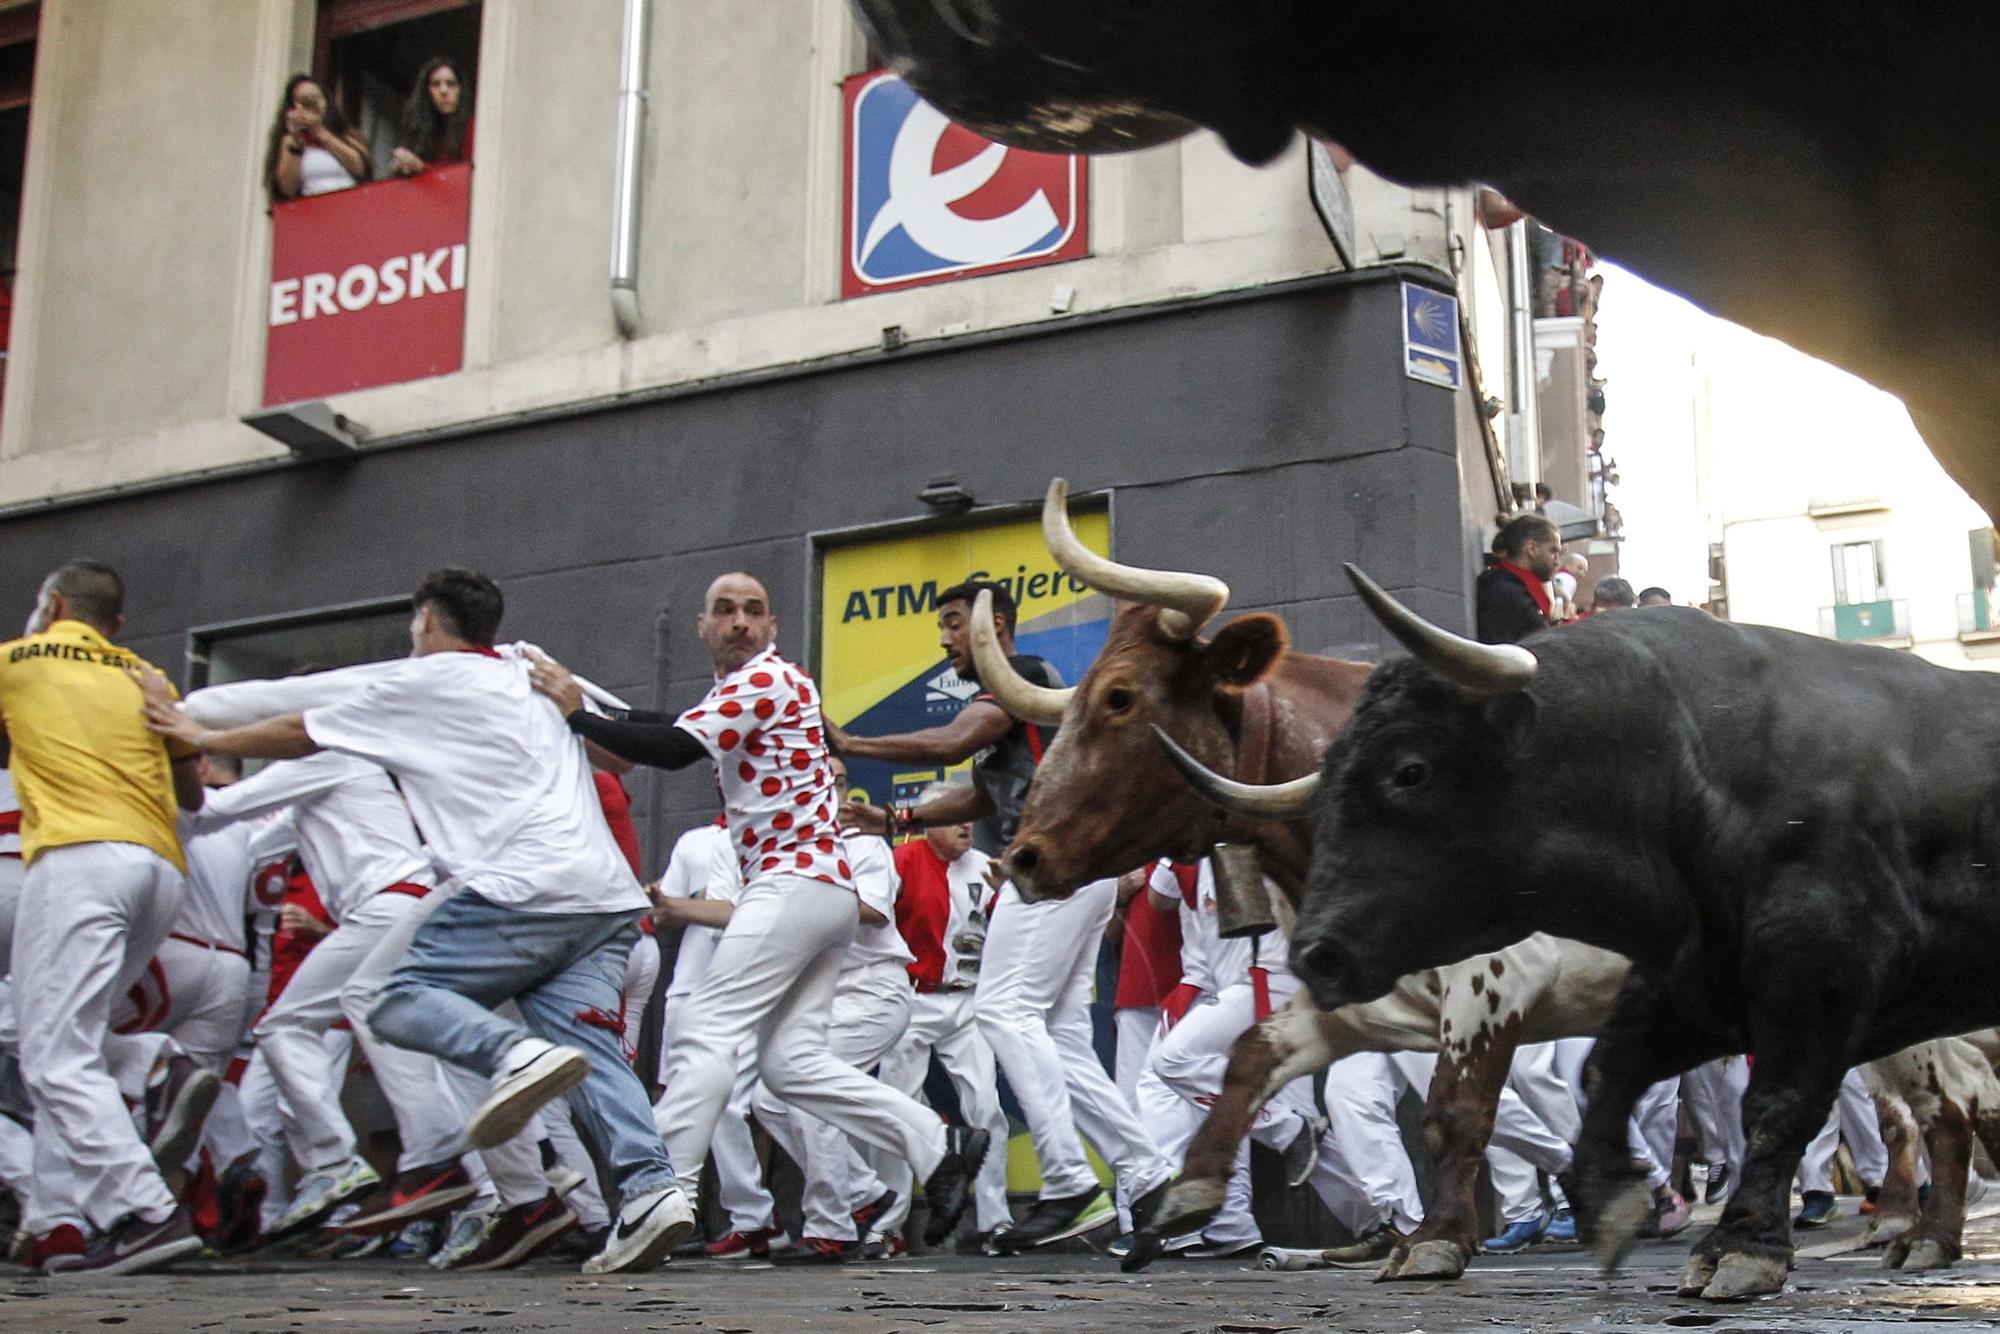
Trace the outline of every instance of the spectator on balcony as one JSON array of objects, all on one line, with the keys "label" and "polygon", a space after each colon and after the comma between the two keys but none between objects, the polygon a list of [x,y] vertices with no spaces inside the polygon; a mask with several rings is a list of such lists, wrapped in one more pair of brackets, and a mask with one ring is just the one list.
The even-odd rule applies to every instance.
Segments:
[{"label": "spectator on balcony", "polygon": [[474,127],[462,80],[455,62],[447,57],[435,57],[425,63],[403,112],[397,147],[392,152],[391,171],[398,176],[416,175],[431,167],[472,161]]},{"label": "spectator on balcony", "polygon": [[296,74],[289,79],[270,134],[264,170],[268,194],[274,202],[346,189],[369,177],[369,159],[366,145],[350,126],[339,107],[329,102],[319,84],[308,74]]},{"label": "spectator on balcony", "polygon": [[1669,590],[1659,586],[1651,586],[1639,592],[1638,599],[1638,607],[1643,608],[1670,606],[1674,605],[1673,598]]}]

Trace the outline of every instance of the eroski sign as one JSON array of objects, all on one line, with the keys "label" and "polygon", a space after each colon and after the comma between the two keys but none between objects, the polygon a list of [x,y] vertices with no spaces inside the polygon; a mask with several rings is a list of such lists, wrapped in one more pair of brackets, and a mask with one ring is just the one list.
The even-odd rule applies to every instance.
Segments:
[{"label": "eroski sign", "polygon": [[847,79],[842,294],[846,297],[1077,258],[1088,254],[1087,161],[1083,156],[1036,153],[995,144],[950,121],[892,73],[874,72]]}]

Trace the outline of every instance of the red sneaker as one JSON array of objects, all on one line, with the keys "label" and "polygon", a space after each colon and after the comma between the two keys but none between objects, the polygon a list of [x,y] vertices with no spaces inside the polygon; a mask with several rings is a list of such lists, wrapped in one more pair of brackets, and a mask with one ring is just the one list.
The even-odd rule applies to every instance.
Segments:
[{"label": "red sneaker", "polygon": [[463,1165],[455,1158],[404,1170],[363,1200],[358,1213],[344,1222],[330,1225],[331,1231],[360,1235],[399,1230],[412,1221],[444,1215],[471,1198],[477,1191]]},{"label": "red sneaker", "polygon": [[74,1225],[64,1224],[32,1238],[26,1262],[29,1268],[41,1270],[48,1260],[57,1256],[82,1255],[87,1249],[86,1240],[81,1230]]},{"label": "red sneaker", "polygon": [[774,1241],[781,1244],[787,1240],[781,1229],[774,1227],[746,1232],[733,1231],[703,1247],[702,1258],[727,1260],[753,1258],[766,1259],[770,1257]]},{"label": "red sneaker", "polygon": [[860,1242],[812,1237],[802,1237],[797,1244],[773,1255],[773,1263],[781,1265],[826,1265],[844,1263],[860,1250]]}]

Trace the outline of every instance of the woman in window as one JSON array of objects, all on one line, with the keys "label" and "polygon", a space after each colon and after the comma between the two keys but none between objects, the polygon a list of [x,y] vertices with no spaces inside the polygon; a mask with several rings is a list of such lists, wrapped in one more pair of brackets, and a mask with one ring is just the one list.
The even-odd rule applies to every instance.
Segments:
[{"label": "woman in window", "polygon": [[435,57],[425,63],[403,113],[398,144],[392,153],[391,170],[398,176],[415,175],[430,167],[472,160],[473,123],[456,63],[446,57]]},{"label": "woman in window", "polygon": [[267,189],[273,202],[346,189],[370,176],[367,147],[349,125],[339,107],[329,103],[319,84],[310,75],[296,74],[289,80],[270,134],[264,170]]}]

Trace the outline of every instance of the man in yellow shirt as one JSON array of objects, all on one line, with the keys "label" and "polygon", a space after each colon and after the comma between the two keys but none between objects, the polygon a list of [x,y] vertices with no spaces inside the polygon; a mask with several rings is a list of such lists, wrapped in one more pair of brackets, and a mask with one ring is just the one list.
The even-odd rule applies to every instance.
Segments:
[{"label": "man in yellow shirt", "polygon": [[46,1272],[136,1273],[193,1253],[202,1245],[132,1125],[103,1053],[109,1013],[168,936],[186,890],[174,808],[199,809],[202,793],[193,752],[173,752],[141,720],[142,693],[132,674],[154,669],[110,640],[122,627],[123,584],[114,569],[78,559],[47,577],[23,637],[0,645],[0,749],[7,751],[20,804],[22,852],[26,866],[11,958],[11,995],[22,1070],[35,1114],[34,1190],[22,1226],[37,1239],[35,1258]]}]

